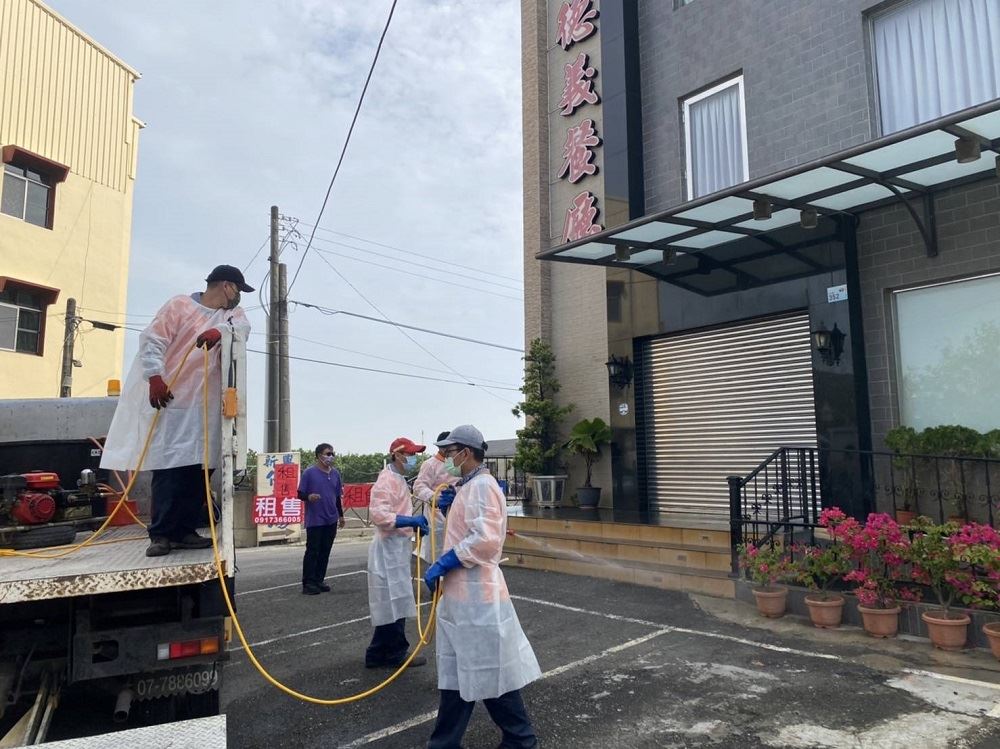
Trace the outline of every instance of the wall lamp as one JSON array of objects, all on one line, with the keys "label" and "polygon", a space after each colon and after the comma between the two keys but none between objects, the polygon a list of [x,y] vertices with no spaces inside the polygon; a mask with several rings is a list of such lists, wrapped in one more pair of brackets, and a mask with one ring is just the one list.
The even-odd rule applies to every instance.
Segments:
[{"label": "wall lamp", "polygon": [[771,218],[772,214],[772,207],[769,201],[764,198],[756,198],[753,202],[753,220],[766,220]]},{"label": "wall lamp", "polygon": [[631,248],[625,244],[616,244],[614,247],[616,261],[628,261],[631,256]]},{"label": "wall lamp", "polygon": [[805,229],[815,229],[818,224],[818,213],[816,208],[810,206],[801,210],[799,219],[801,227]]},{"label": "wall lamp", "polygon": [[623,389],[627,387],[631,384],[633,375],[632,364],[627,356],[620,358],[612,355],[606,363],[608,371],[609,383],[619,389]]},{"label": "wall lamp", "polygon": [[955,142],[955,149],[956,159],[958,163],[969,163],[977,161],[981,155],[981,145],[978,139],[970,137],[960,137]]},{"label": "wall lamp", "polygon": [[820,355],[823,362],[828,366],[838,366],[843,352],[846,335],[841,331],[836,323],[832,330],[827,330],[821,322],[820,327],[812,331],[811,336],[813,347]]}]

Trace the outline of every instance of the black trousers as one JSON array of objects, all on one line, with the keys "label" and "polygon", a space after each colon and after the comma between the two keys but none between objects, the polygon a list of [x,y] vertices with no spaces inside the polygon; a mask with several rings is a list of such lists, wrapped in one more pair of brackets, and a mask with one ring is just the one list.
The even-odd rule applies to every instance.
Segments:
[{"label": "black trousers", "polygon": [[306,528],[306,546],[303,559],[302,574],[302,586],[310,585],[317,586],[322,584],[326,576],[331,549],[337,533],[337,523],[329,525],[319,526]]},{"label": "black trousers", "polygon": [[409,644],[405,634],[405,618],[401,618],[392,623],[376,626],[373,635],[371,642],[366,652],[366,666],[372,666],[397,665],[405,659],[409,648]]},{"label": "black trousers", "polygon": [[[497,698],[482,700],[493,722],[502,730],[502,740],[500,746],[504,749],[534,749],[538,744],[531,722],[526,710],[519,690],[513,690]],[[457,690],[440,690],[440,703],[434,730],[428,743],[428,749],[461,749],[463,738],[476,703],[463,700]]]},{"label": "black trousers", "polygon": [[194,533],[200,522],[202,511],[206,503],[203,469],[201,465],[189,465],[178,467],[153,470],[151,484],[152,503],[151,520],[147,530],[150,538],[165,538],[171,541],[179,541],[186,535]]}]

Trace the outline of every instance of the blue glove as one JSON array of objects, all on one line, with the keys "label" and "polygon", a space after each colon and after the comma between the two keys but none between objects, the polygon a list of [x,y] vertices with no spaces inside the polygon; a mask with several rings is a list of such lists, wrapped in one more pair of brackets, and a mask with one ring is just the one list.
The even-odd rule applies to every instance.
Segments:
[{"label": "blue glove", "polygon": [[446,515],[457,494],[453,488],[442,489],[437,500],[437,509]]},{"label": "blue glove", "polygon": [[429,525],[425,516],[416,516],[396,515],[395,528],[401,528],[410,527],[415,529],[422,536],[429,533]]},{"label": "blue glove", "polygon": [[451,570],[462,565],[453,548],[440,557],[427,571],[424,577],[425,583],[433,595],[436,590],[441,579]]}]

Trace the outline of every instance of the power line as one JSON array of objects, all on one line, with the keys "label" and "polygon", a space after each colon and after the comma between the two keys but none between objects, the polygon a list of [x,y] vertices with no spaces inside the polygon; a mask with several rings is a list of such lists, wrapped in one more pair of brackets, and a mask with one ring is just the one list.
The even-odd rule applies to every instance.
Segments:
[{"label": "power line", "polygon": [[[421,380],[463,385],[484,388],[515,391],[519,388],[490,386],[468,381],[452,380],[389,370],[385,370],[344,364],[325,360],[289,355],[289,359],[314,363],[341,368],[406,377]],[[268,356],[269,352],[247,348],[247,351]]]},{"label": "power line", "polygon": [[[346,311],[328,308],[313,304],[289,299],[287,303],[314,309],[329,316],[339,314],[406,329],[490,347],[502,349],[519,353],[524,353],[522,349],[446,333],[430,329],[404,324],[387,319],[383,319]],[[449,367],[449,371],[455,371]]]},{"label": "power line", "polygon": [[253,256],[247,264],[243,267],[242,272],[245,275],[250,266],[251,266],[260,254],[264,247],[268,244],[269,240],[269,236],[264,239],[264,240]]},{"label": "power line", "polygon": [[[330,181],[315,224],[319,225],[329,199],[333,186],[341,168],[357,120],[386,36],[397,4],[397,0],[393,0],[369,70],[355,110],[339,157],[333,174]],[[293,288],[312,243],[316,230],[314,226],[295,273],[287,288],[288,294]]]},{"label": "power line", "polygon": [[351,255],[330,250],[322,250],[317,248],[315,252],[339,257],[408,276],[474,291],[478,293],[487,294],[501,298],[519,302],[524,301],[519,297],[515,297],[479,287],[473,287],[467,284],[418,273],[360,258]]},{"label": "power line", "polygon": [[304,227],[317,228],[321,231],[378,246],[408,255],[418,255],[427,259],[436,261],[481,274],[512,281],[523,285],[523,279],[477,268],[472,266],[457,264],[448,259],[429,255],[423,252],[416,252],[388,244],[346,233],[333,230],[326,227],[317,227],[302,221]]}]

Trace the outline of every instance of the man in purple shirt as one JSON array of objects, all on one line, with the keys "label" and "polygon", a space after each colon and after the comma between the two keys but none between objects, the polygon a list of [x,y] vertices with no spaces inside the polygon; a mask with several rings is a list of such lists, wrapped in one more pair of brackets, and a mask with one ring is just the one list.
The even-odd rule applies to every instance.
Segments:
[{"label": "man in purple shirt", "polygon": [[330,586],[324,583],[331,549],[335,539],[337,530],[345,525],[342,506],[343,485],[339,472],[333,465],[335,455],[332,445],[322,442],[315,449],[316,463],[305,470],[301,476],[297,493],[305,508],[306,547],[303,560],[302,583],[302,594],[313,595],[330,591]]}]

